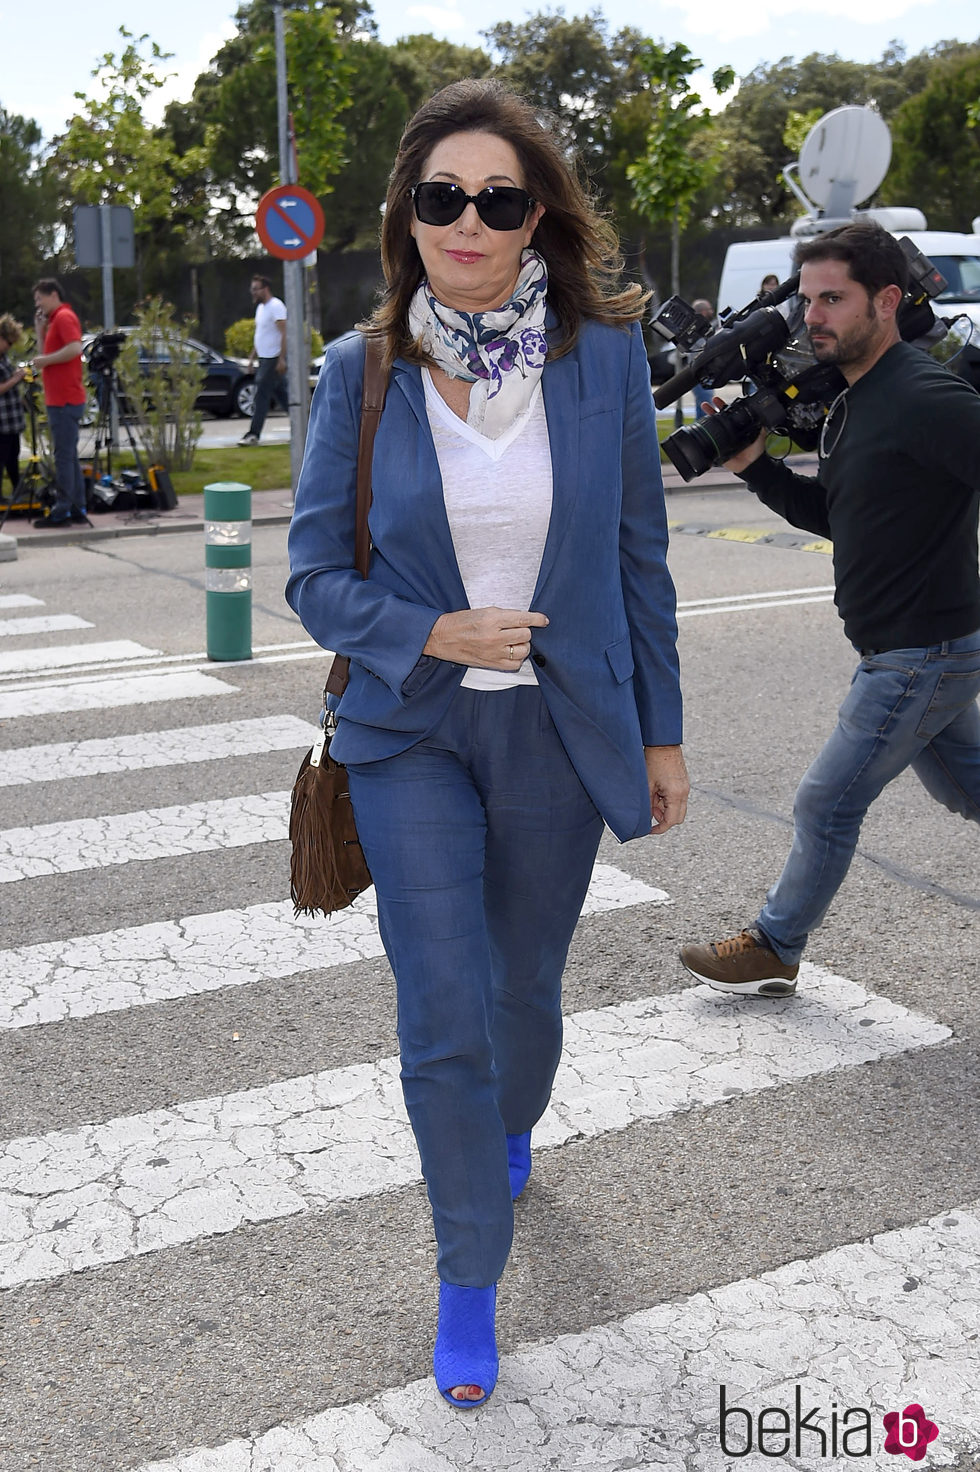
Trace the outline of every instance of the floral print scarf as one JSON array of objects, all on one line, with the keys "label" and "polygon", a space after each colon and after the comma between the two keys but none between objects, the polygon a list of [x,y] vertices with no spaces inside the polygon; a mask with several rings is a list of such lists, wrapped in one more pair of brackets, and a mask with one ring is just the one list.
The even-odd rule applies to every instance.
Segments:
[{"label": "floral print scarf", "polygon": [[425,351],[447,375],[473,382],[466,423],[490,439],[499,438],[528,408],[542,372],[548,347],[544,330],[548,278],[545,261],[531,249],[524,250],[517,285],[511,298],[500,308],[471,314],[449,308],[433,297],[428,280],[421,281],[409,308],[409,327]]}]

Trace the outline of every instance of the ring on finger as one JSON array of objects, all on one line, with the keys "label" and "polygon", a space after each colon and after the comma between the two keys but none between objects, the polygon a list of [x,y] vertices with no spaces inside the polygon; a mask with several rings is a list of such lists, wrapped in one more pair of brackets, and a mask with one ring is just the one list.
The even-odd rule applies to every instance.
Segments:
[{"label": "ring on finger", "polygon": [[512,661],[515,657],[514,652],[514,645],[510,644],[508,647],[508,656]]}]

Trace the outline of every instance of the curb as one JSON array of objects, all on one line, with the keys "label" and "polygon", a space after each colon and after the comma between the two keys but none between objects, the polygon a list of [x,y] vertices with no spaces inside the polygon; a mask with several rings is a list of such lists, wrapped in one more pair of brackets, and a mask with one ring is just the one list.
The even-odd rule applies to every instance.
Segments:
[{"label": "curb", "polygon": [[[93,513],[91,526],[83,524],[57,531],[28,530],[10,539],[22,547],[48,546],[66,546],[132,537],[171,535],[189,532],[204,533],[203,494],[184,497],[176,510],[167,512],[141,511]],[[280,510],[263,510],[261,501],[253,500],[252,526],[287,525],[292,520],[288,502],[279,501]],[[291,491],[285,489],[252,493],[256,497],[291,497]]]}]

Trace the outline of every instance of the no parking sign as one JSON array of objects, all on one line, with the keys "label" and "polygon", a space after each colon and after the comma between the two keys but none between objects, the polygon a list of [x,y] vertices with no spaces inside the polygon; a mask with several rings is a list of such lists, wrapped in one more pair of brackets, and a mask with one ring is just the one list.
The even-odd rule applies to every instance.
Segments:
[{"label": "no parking sign", "polygon": [[271,189],[262,196],[256,212],[256,231],[269,253],[278,258],[288,261],[300,260],[314,251],[323,237],[325,225],[323,212],[319,202],[311,192],[298,184],[285,184]]}]

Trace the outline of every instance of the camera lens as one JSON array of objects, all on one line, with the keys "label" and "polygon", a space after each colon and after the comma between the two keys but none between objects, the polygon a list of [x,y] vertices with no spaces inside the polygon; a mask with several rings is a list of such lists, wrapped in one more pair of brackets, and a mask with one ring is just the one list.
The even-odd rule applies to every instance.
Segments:
[{"label": "camera lens", "polygon": [[698,477],[713,465],[722,463],[753,443],[763,424],[752,410],[750,399],[742,398],[716,414],[706,416],[702,421],[678,430],[664,441],[664,449],[685,482]]}]

